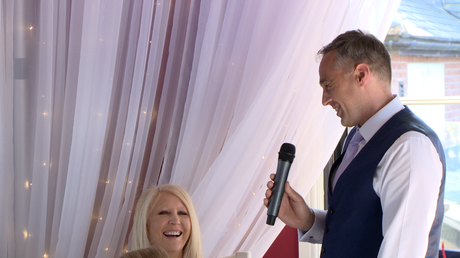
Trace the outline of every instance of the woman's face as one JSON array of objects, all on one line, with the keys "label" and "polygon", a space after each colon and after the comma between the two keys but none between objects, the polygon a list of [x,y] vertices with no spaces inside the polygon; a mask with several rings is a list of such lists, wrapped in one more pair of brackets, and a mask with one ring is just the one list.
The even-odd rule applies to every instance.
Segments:
[{"label": "woman's face", "polygon": [[183,249],[190,236],[191,230],[191,220],[188,211],[183,203],[176,195],[165,192],[161,192],[158,201],[148,219],[147,227],[150,243],[157,245],[166,250],[171,257],[182,257]]}]

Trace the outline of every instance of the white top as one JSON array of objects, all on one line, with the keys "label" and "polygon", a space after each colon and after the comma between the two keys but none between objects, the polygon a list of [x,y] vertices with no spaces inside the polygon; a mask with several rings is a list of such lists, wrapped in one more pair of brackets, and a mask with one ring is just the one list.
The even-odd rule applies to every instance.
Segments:
[{"label": "white top", "polygon": [[[377,258],[414,257],[425,257],[427,249],[429,232],[435,217],[437,202],[442,176],[442,165],[437,152],[429,138],[422,133],[411,131],[401,135],[387,151],[378,165],[374,176],[373,187],[376,193],[380,197],[383,214],[382,231],[384,238]],[[359,130],[364,139],[359,143],[358,153],[385,122],[398,112],[404,108],[399,98],[395,96],[393,100],[368,120]],[[325,226],[326,211],[314,209],[315,216],[315,222],[312,228],[307,232],[299,230],[299,241],[315,243],[321,243]]]}]

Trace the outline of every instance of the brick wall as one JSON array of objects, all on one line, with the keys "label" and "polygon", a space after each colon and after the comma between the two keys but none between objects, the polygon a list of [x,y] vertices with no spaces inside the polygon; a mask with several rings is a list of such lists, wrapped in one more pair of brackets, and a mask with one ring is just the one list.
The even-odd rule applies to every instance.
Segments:
[{"label": "brick wall", "polygon": [[[407,78],[407,63],[445,63],[445,96],[460,96],[460,57],[432,57],[414,56],[392,55],[392,82],[391,87],[394,94],[399,94],[400,90],[399,84],[402,83],[406,86],[408,85]],[[446,121],[460,121],[460,104],[458,105],[446,105],[446,114],[445,112]],[[407,91],[406,87],[404,90],[404,95]]]}]

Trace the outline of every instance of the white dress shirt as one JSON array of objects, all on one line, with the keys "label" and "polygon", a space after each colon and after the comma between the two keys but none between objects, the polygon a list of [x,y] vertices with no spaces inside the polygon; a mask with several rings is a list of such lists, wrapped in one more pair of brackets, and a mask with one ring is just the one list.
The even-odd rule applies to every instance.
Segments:
[{"label": "white dress shirt", "polygon": [[[374,176],[373,185],[375,192],[380,198],[383,212],[382,225],[383,241],[379,251],[378,258],[414,257],[425,257],[428,244],[428,235],[435,217],[437,202],[442,176],[442,165],[437,152],[429,138],[420,132],[410,131],[400,136],[387,151],[378,165]],[[368,120],[359,130],[364,139],[359,143],[358,153],[385,122],[398,112],[404,108],[398,96],[395,96],[393,100]],[[325,226],[326,211],[314,209],[315,217],[315,222],[312,228],[307,232],[299,230],[299,241],[315,243],[321,243]]]}]

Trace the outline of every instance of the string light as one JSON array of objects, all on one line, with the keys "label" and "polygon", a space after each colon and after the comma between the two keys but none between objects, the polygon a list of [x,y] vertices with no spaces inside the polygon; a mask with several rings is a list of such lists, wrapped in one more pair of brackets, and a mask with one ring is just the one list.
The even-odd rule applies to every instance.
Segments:
[{"label": "string light", "polygon": [[108,251],[108,248],[105,248],[106,251]]},{"label": "string light", "polygon": [[24,239],[27,239],[28,235],[28,234],[27,230],[25,230],[23,231]]},{"label": "string light", "polygon": [[256,194],[253,190],[253,193],[252,191],[253,195],[257,195]]},{"label": "string light", "polygon": [[28,189],[29,187],[29,182],[27,180],[25,183],[25,188]]},{"label": "string light", "polygon": [[102,217],[98,218],[101,220],[102,220]]},{"label": "string light", "polygon": [[128,145],[130,145],[129,141],[127,144]]},{"label": "string light", "polygon": [[49,114],[47,112],[43,112],[44,117],[45,116]]},{"label": "string light", "polygon": [[127,182],[130,184],[133,182],[131,181]]},{"label": "string light", "polygon": [[43,166],[46,166],[46,162],[45,163],[44,161]]},{"label": "string light", "polygon": [[29,30],[33,30],[34,26],[31,26],[29,29]]},{"label": "string light", "polygon": [[265,156],[262,156],[262,159],[265,159]]},{"label": "string light", "polygon": [[43,257],[46,258],[49,256],[45,253]]},{"label": "string light", "polygon": [[148,112],[144,111],[142,112],[145,114]]},{"label": "string light", "polygon": [[111,182],[107,180],[106,183],[107,184]]}]

